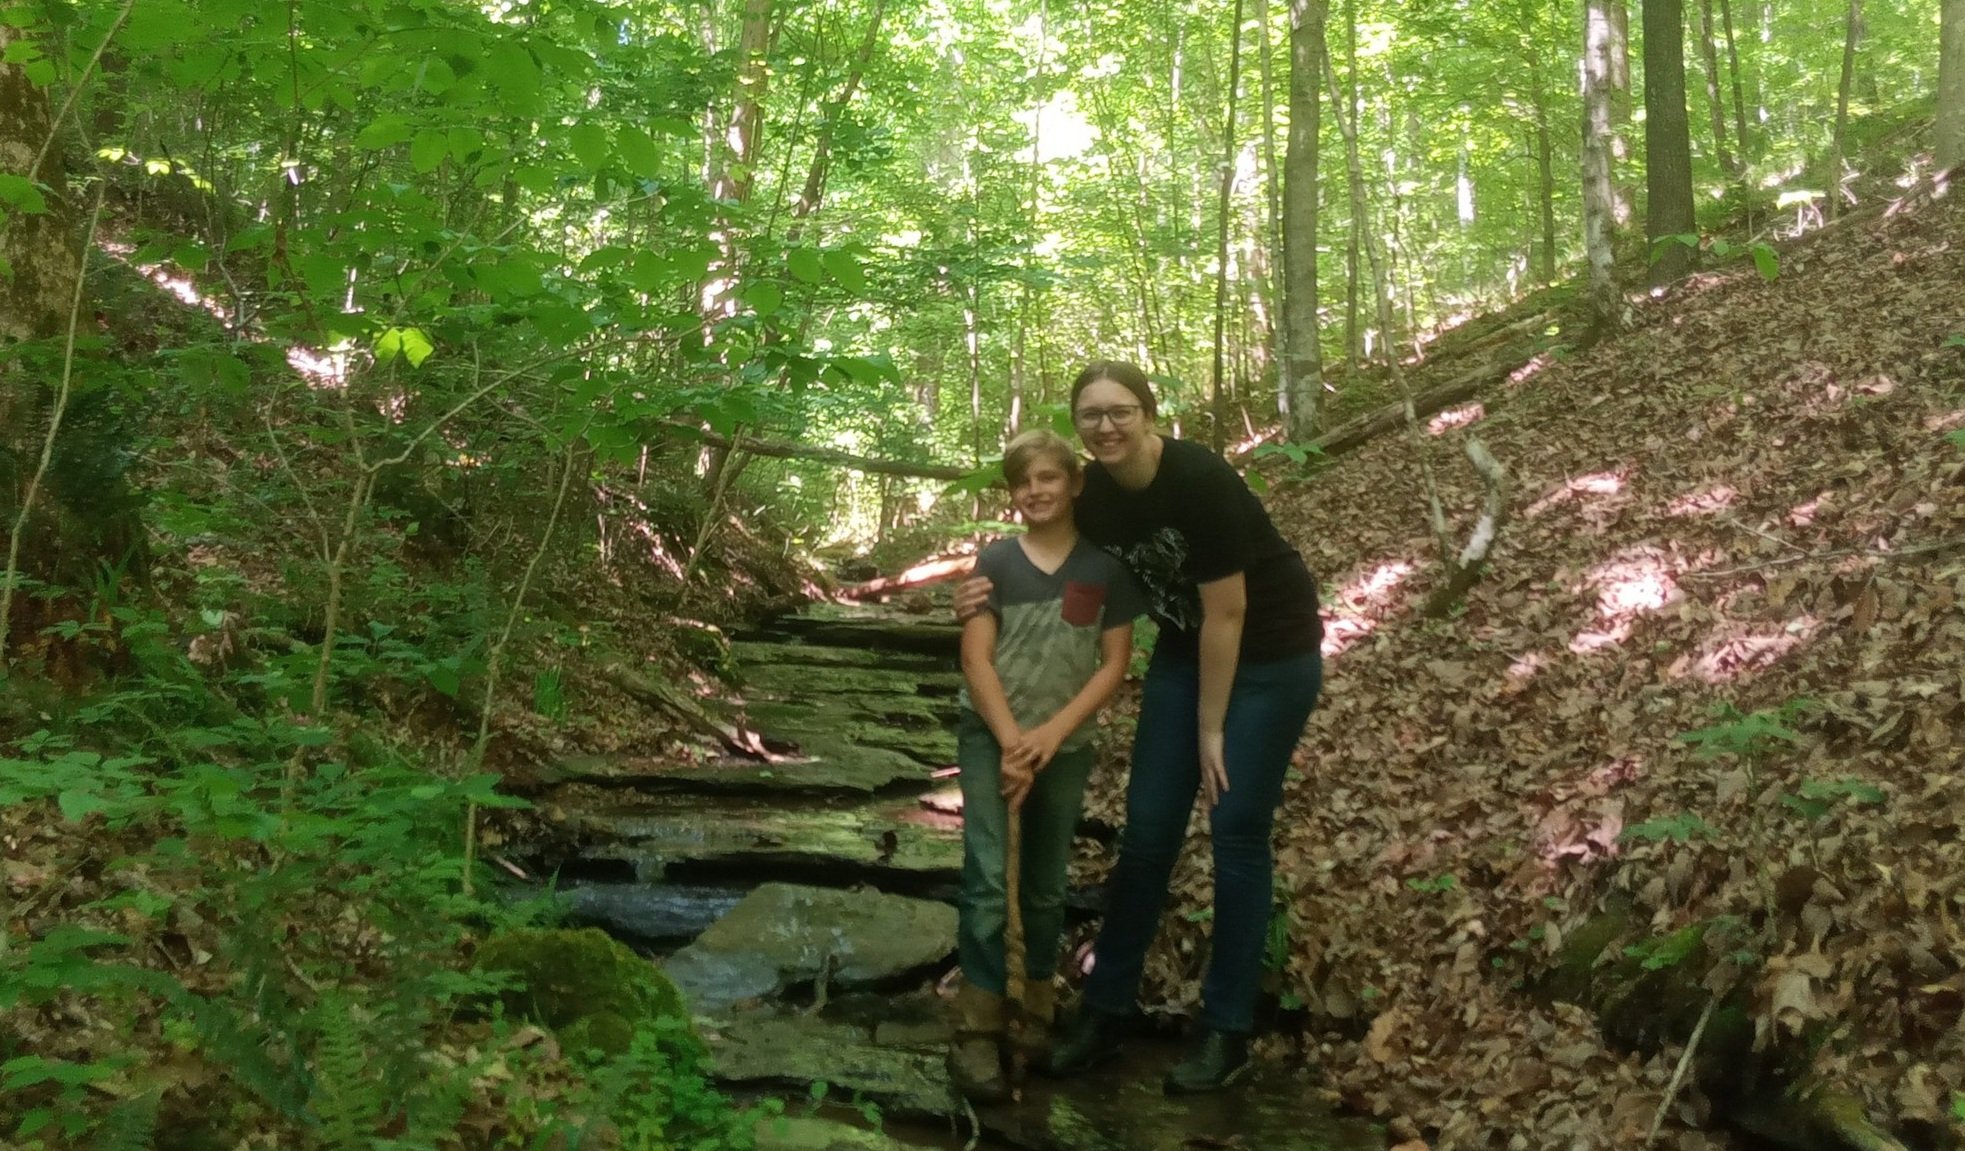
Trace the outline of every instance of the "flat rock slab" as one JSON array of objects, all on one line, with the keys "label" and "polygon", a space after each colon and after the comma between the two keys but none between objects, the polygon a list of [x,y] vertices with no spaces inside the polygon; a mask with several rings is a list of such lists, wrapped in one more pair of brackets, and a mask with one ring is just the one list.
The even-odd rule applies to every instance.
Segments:
[{"label": "flat rock slab", "polygon": [[948,671],[955,657],[942,653],[926,653],[837,646],[794,641],[739,640],[731,643],[730,652],[734,661],[741,666],[790,665],[813,667],[851,668],[880,668],[921,672]]},{"label": "flat rock slab", "polygon": [[780,617],[756,634],[739,637],[745,640],[782,641],[789,639],[814,645],[883,650],[952,657],[959,650],[961,629],[943,611],[911,617],[869,608],[814,604],[799,615]]},{"label": "flat rock slab", "polygon": [[719,865],[755,874],[765,866],[808,867],[842,866],[878,875],[908,876],[919,882],[956,882],[963,857],[959,818],[929,811],[912,798],[844,805],[774,803],[734,797],[648,795],[610,809],[584,811],[575,816],[580,833],[597,843],[584,854],[592,858],[635,862],[639,879],[650,882],[661,878],[665,868],[678,864]]},{"label": "flat rock slab", "polygon": [[941,1052],[877,1045],[864,1027],[809,1015],[754,1010],[704,1030],[715,1079],[727,1085],[802,1089],[823,1081],[831,1098],[857,1097],[874,1102],[889,1114],[917,1117],[942,1117],[961,1107],[950,1091]]},{"label": "flat rock slab", "polygon": [[935,765],[895,748],[822,737],[801,745],[801,753],[770,762],[726,757],[687,765],[650,757],[571,756],[557,762],[550,771],[552,782],[574,782],[654,790],[676,790],[709,793],[831,792],[870,793],[905,783],[924,787],[930,783]]},{"label": "flat rock slab", "polygon": [[907,698],[922,696],[954,698],[963,685],[963,678],[950,661],[942,671],[915,671],[878,668],[826,668],[781,664],[747,665],[741,668],[739,676],[744,689],[790,698],[833,695],[855,698],[889,696]]},{"label": "flat rock slab", "polygon": [[846,697],[821,695],[795,696],[790,693],[751,694],[745,708],[749,721],[769,740],[795,743],[813,736],[838,736],[903,750],[942,743],[953,748],[952,729],[962,710],[956,699],[913,696]]},{"label": "flat rock slab", "polygon": [[780,1116],[758,1121],[754,1130],[756,1151],[908,1151],[908,1146],[878,1132],[823,1118]]},{"label": "flat rock slab", "polygon": [[827,986],[847,989],[882,984],[945,962],[955,949],[957,910],[946,904],[867,890],[851,891],[768,882],[754,891],[694,941],[663,963],[667,972],[688,997],[696,1014],[719,1016],[741,1001],[770,998],[793,986],[825,979]]}]

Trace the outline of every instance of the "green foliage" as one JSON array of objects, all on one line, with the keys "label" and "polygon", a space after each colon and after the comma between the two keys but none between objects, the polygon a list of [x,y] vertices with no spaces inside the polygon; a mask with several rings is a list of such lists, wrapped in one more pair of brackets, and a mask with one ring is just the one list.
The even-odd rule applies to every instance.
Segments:
[{"label": "green foliage", "polygon": [[1619,833],[1619,842],[1649,843],[1654,842],[1688,843],[1695,839],[1711,839],[1717,836],[1717,830],[1695,813],[1679,813],[1671,816],[1652,819],[1627,826]]},{"label": "green foliage", "polygon": [[1831,780],[1805,780],[1796,793],[1782,794],[1781,801],[1783,806],[1794,811],[1810,823],[1817,822],[1829,814],[1838,802],[1845,800],[1857,805],[1881,805],[1885,799],[1884,793],[1872,784],[1856,779]]},{"label": "green foliage", "polygon": [[1779,278],[1779,255],[1772,246],[1762,241],[1752,241],[1740,246],[1718,236],[1702,237],[1695,233],[1665,235],[1653,241],[1649,258],[1650,263],[1656,264],[1667,249],[1675,245],[1710,254],[1715,259],[1725,261],[1738,252],[1749,258],[1763,279],[1771,282]]},{"label": "green foliage", "polygon": [[1436,894],[1451,891],[1458,887],[1459,881],[1455,875],[1448,873],[1433,877],[1408,877],[1404,884],[1413,891],[1429,894]]},{"label": "green foliage", "polygon": [[1789,725],[1816,708],[1814,701],[1796,698],[1775,708],[1743,713],[1728,701],[1717,704],[1712,713],[1719,722],[1682,733],[1676,738],[1695,747],[1695,754],[1701,758],[1732,757],[1755,760],[1781,745],[1792,746],[1803,737]]}]

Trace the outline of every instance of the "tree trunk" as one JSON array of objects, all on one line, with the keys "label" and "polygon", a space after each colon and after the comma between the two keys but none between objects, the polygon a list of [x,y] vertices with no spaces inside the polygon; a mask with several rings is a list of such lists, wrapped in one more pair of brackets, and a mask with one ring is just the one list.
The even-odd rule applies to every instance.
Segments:
[{"label": "tree trunk", "polygon": [[831,150],[836,131],[841,120],[863,81],[865,72],[877,47],[883,24],[885,0],[875,0],[866,33],[853,58],[846,79],[838,92],[825,106],[804,184],[792,208],[793,223],[787,231],[785,243],[787,248],[798,245],[807,219],[820,207],[830,169]]},{"label": "tree trunk", "polygon": [[1935,149],[1936,163],[1940,171],[1965,164],[1965,0],[1944,0],[1942,7]]},{"label": "tree trunk", "polygon": [[[68,204],[59,146],[51,146],[52,112],[47,91],[31,83],[17,64],[0,64],[0,172],[23,175],[46,189],[35,196],[36,203],[24,205],[0,200],[0,341],[44,339],[58,334],[66,318],[76,279],[81,273],[82,254],[74,239],[75,220]],[[0,385],[0,429],[21,427],[11,405],[24,381],[10,372]],[[22,39],[20,31],[0,21],[0,55]]]},{"label": "tree trunk", "polygon": [[1268,0],[1256,0],[1256,19],[1260,34],[1258,49],[1264,114],[1262,138],[1263,142],[1266,206],[1266,279],[1271,337],[1277,385],[1278,413],[1286,422],[1290,414],[1291,366],[1289,362],[1289,325],[1285,312],[1286,246],[1283,214],[1282,183],[1285,175],[1279,164],[1274,128],[1276,121],[1272,33]]},{"label": "tree trunk", "polygon": [[1856,53],[1862,25],[1861,0],[1850,0],[1838,92],[1837,113],[1832,136],[1828,180],[1828,219],[1839,218],[1843,199],[1847,113],[1854,73]]},{"label": "tree trunk", "polygon": [[769,78],[767,56],[774,0],[745,0],[738,50],[735,100],[724,136],[723,152],[712,188],[715,198],[741,202],[747,200],[754,181],[754,170],[763,105]]},{"label": "tree trunk", "polygon": [[1581,71],[1583,114],[1581,155],[1584,247],[1588,266],[1588,281],[1593,327],[1604,331],[1621,325],[1621,308],[1615,278],[1612,238],[1614,230],[1614,200],[1610,176],[1612,121],[1610,74],[1611,20],[1606,0],[1586,0],[1583,65]]},{"label": "tree trunk", "polygon": [[1613,228],[1620,233],[1633,227],[1635,215],[1635,187],[1630,174],[1632,154],[1630,138],[1633,108],[1633,99],[1629,49],[1629,14],[1627,0],[1608,0],[1610,35],[1607,45],[1611,94],[1610,176],[1613,195]]},{"label": "tree trunk", "polygon": [[1753,140],[1748,133],[1743,75],[1732,13],[1731,0],[1719,0],[1725,39],[1727,48],[1733,98],[1736,133],[1735,138],[1739,149],[1738,162],[1743,170],[1754,157],[1756,152]]},{"label": "tree trunk", "polygon": [[1227,425],[1224,375],[1226,370],[1226,328],[1229,276],[1229,236],[1236,149],[1236,115],[1241,64],[1241,30],[1244,14],[1243,0],[1235,0],[1231,31],[1231,51],[1219,177],[1216,290],[1214,307],[1213,346],[1212,445],[1218,452],[1224,447]]},{"label": "tree trunk", "polygon": [[1552,139],[1548,121],[1547,97],[1539,65],[1530,64],[1531,75],[1541,237],[1537,274],[1538,282],[1544,285],[1553,283],[1556,278],[1556,242],[1555,192]]},{"label": "tree trunk", "polygon": [[1645,80],[1647,203],[1646,241],[1653,246],[1651,281],[1655,286],[1681,278],[1690,269],[1692,249],[1683,243],[1669,243],[1659,250],[1654,247],[1664,237],[1696,232],[1684,74],[1682,0],[1645,0],[1643,11]]},{"label": "tree trunk", "polygon": [[1282,396],[1289,440],[1305,443],[1314,433],[1321,388],[1322,364],[1317,328],[1319,199],[1319,139],[1321,127],[1320,64],[1327,12],[1326,0],[1291,0],[1289,131],[1284,190],[1284,256],[1285,282],[1283,322],[1290,335]]},{"label": "tree trunk", "polygon": [[[1346,280],[1346,341],[1347,375],[1355,376],[1364,359],[1360,327],[1360,252],[1362,222],[1352,213],[1347,229]],[[1360,123],[1361,109],[1358,52],[1359,42],[1357,20],[1358,0],[1347,0],[1347,114],[1355,125]]]},{"label": "tree trunk", "polygon": [[1713,19],[1712,0],[1700,0],[1700,31],[1698,44],[1703,72],[1716,158],[1724,171],[1738,176],[1736,162],[1728,147],[1725,125],[1725,105],[1721,93]]}]

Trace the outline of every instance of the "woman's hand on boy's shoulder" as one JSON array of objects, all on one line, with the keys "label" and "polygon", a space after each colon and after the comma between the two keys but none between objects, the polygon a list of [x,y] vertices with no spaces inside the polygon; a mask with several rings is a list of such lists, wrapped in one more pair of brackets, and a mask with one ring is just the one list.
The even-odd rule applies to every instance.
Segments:
[{"label": "woman's hand on boy's shoulder", "polygon": [[956,622],[962,622],[986,608],[993,588],[993,582],[986,576],[972,574],[958,585],[953,597],[953,605]]}]

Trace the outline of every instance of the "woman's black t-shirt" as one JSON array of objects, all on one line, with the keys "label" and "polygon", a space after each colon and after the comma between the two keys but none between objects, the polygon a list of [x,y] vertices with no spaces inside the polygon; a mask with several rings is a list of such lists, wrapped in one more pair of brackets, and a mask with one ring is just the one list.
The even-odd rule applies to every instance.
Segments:
[{"label": "woman's black t-shirt", "polygon": [[1085,488],[1074,509],[1081,534],[1122,558],[1147,594],[1150,614],[1161,627],[1158,643],[1174,654],[1196,659],[1202,614],[1198,585],[1242,572],[1246,578],[1247,610],[1239,657],[1246,662],[1271,661],[1307,653],[1320,646],[1322,633],[1316,583],[1298,553],[1282,536],[1239,474],[1222,458],[1199,444],[1163,436],[1164,450],[1156,476],[1144,490],[1130,491],[1120,486],[1097,461],[1087,466]]}]

